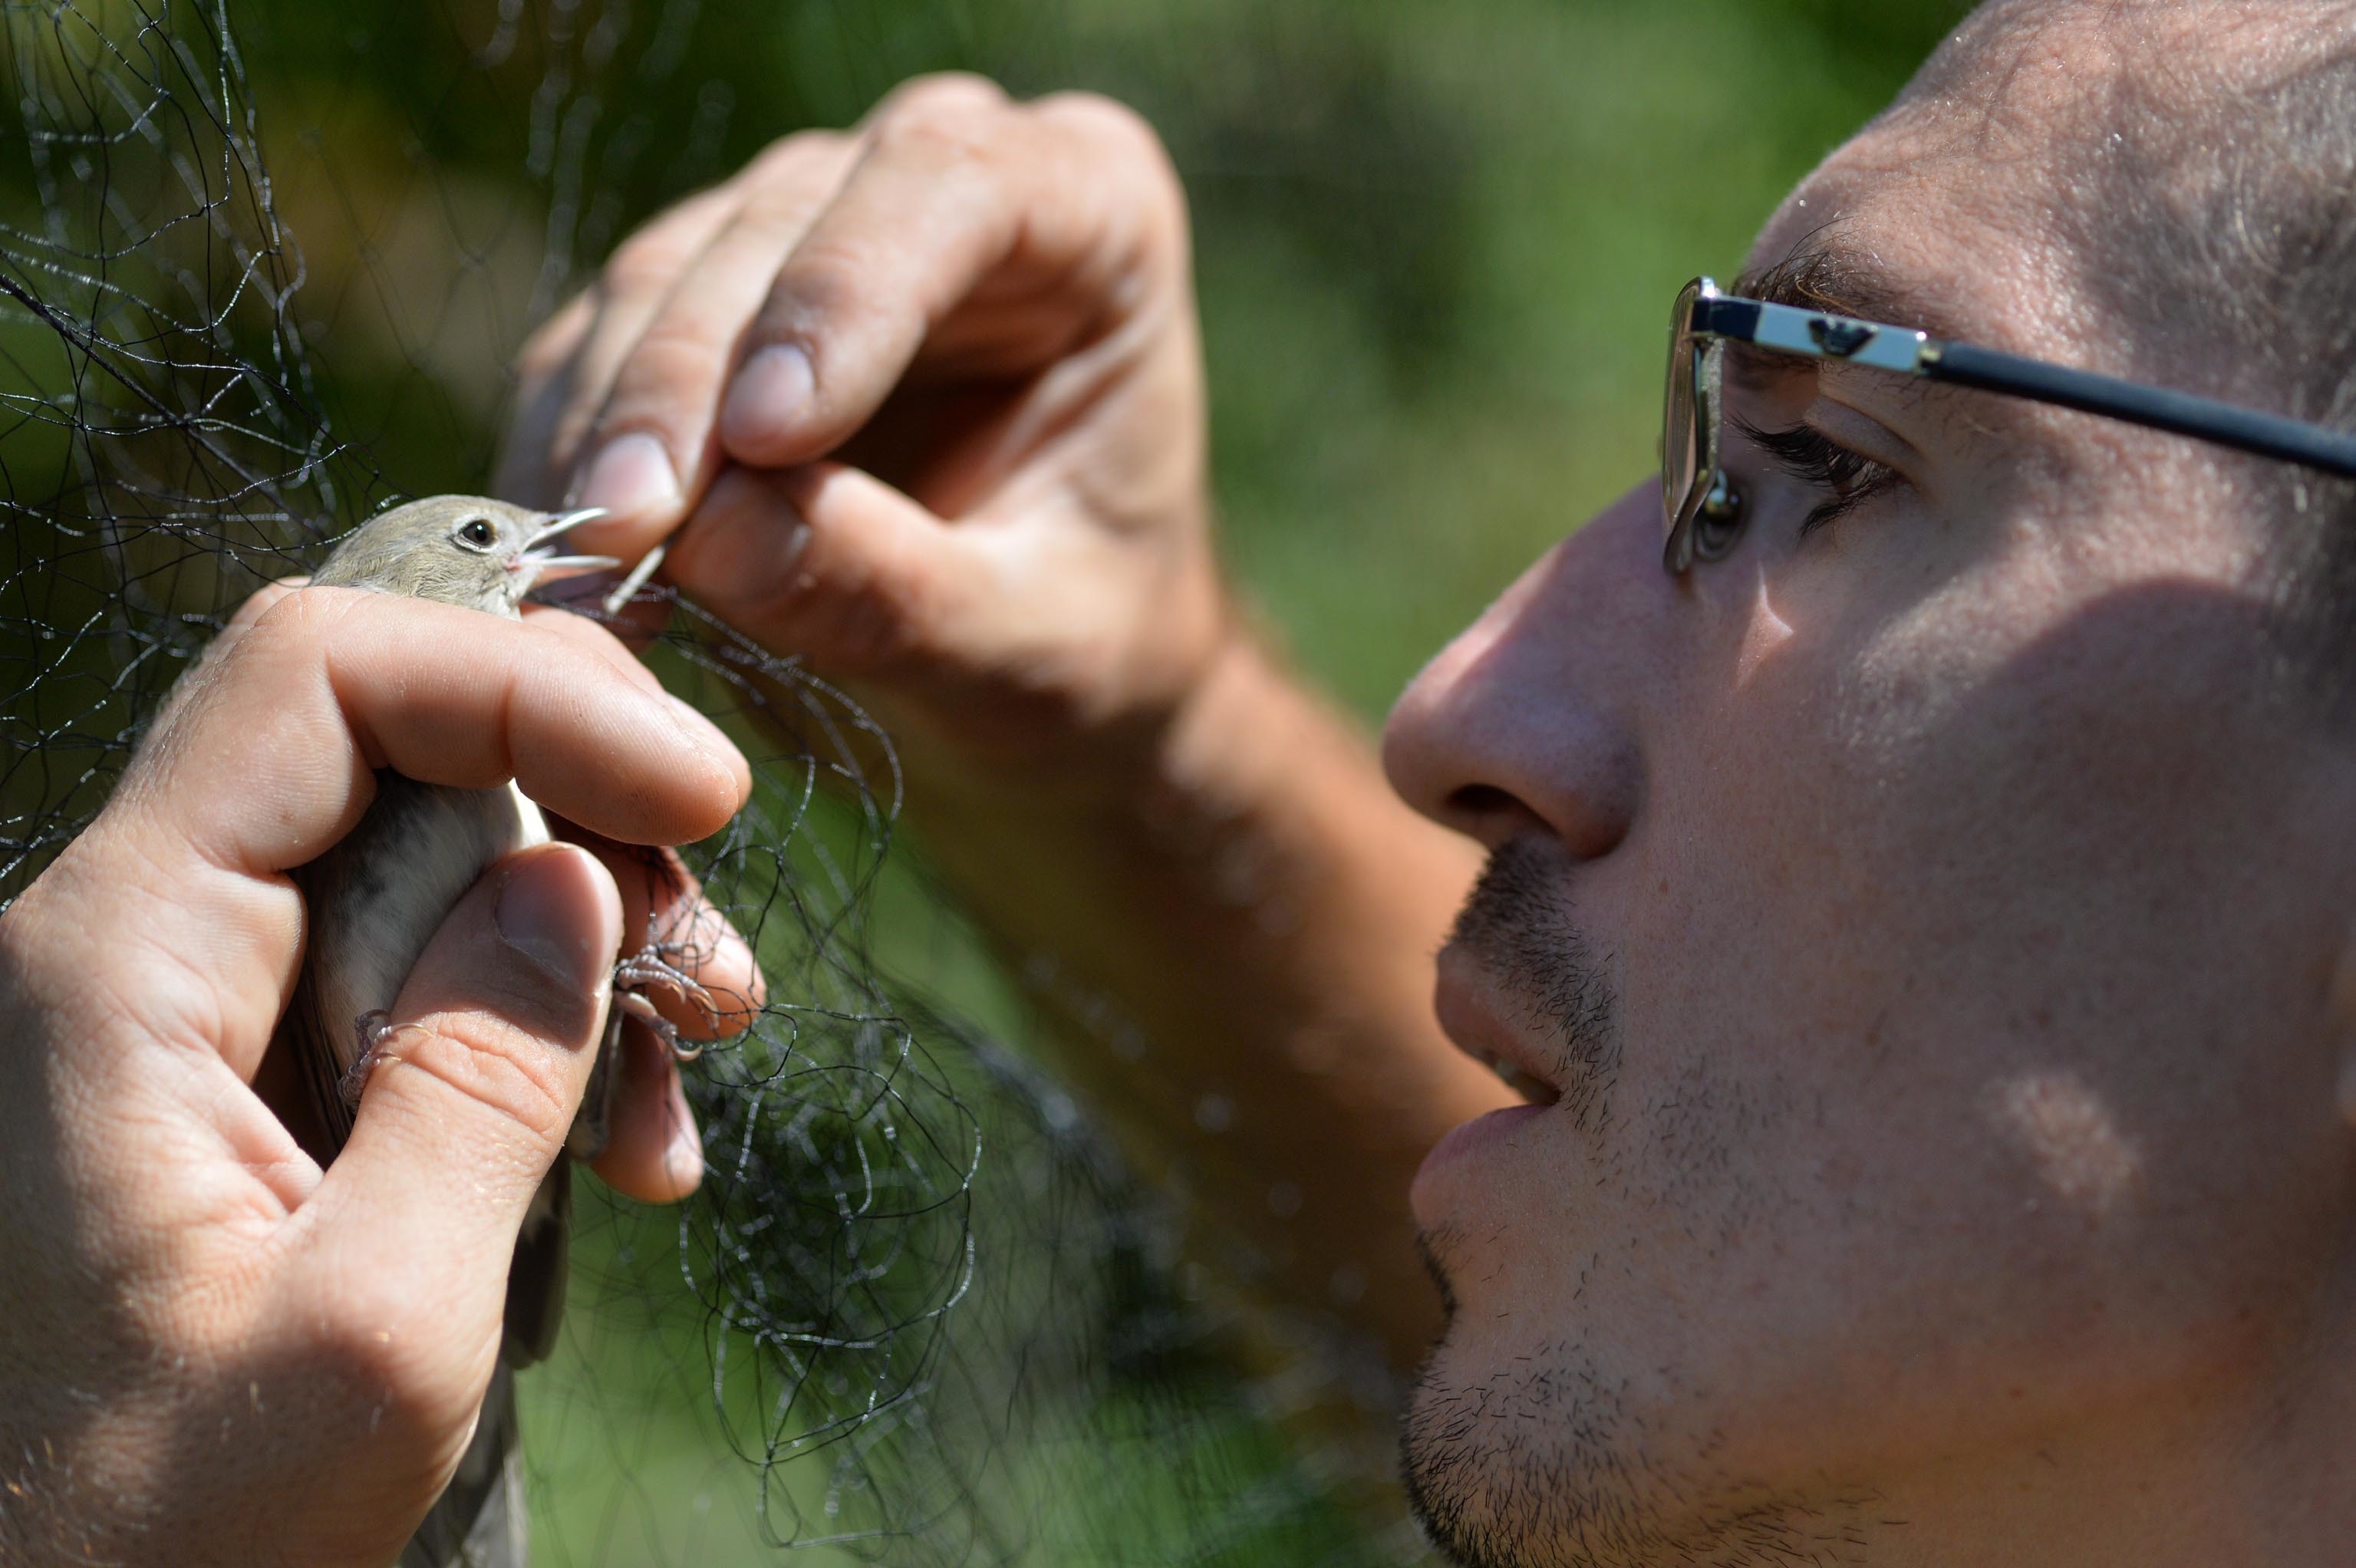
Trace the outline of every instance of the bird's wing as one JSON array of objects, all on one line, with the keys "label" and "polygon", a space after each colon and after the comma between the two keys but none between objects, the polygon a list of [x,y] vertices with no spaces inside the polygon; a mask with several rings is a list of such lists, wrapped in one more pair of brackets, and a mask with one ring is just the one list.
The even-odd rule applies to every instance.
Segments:
[{"label": "bird's wing", "polygon": [[324,855],[294,873],[305,897],[308,923],[305,963],[280,1032],[296,1059],[324,1138],[323,1161],[342,1147],[352,1126],[352,1111],[342,1086],[367,1042],[362,1018],[391,1008],[423,949],[450,911],[492,863],[516,849],[549,839],[541,814],[513,789],[467,790],[418,784],[388,770],[378,772],[376,797],[353,830]]}]

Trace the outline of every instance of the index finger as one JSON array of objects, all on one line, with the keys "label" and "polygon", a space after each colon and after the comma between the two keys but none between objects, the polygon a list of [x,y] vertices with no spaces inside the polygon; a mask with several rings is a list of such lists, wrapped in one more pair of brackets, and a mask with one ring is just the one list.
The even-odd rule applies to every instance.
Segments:
[{"label": "index finger", "polygon": [[144,742],[109,805],[53,867],[39,923],[46,959],[79,976],[77,988],[109,1022],[128,1019],[141,1037],[220,1051],[248,1077],[284,1006],[303,943],[304,910],[286,870],[311,861],[350,829],[374,796],[374,770],[386,766],[424,783],[487,789],[515,779],[527,795],[615,839],[666,844],[701,837],[721,827],[750,791],[744,760],[706,720],[626,673],[626,653],[609,657],[583,645],[594,627],[552,631],[468,610],[354,590],[306,588],[264,611],[220,660],[205,660]]},{"label": "index finger", "polygon": [[563,631],[414,599],[353,590],[307,588],[268,609],[140,749],[119,791],[128,811],[230,868],[269,873],[309,862],[343,835],[373,796],[373,770],[385,766],[423,783],[487,789],[512,780],[532,799],[608,837],[645,845],[690,841],[722,827],[750,792],[749,768],[733,744],[700,713],[659,690],[610,635],[577,620]]},{"label": "index finger", "polygon": [[1152,133],[1136,115],[1105,99],[1070,94],[1018,105],[968,80],[917,84],[876,113],[861,163],[792,251],[738,347],[734,373],[721,403],[717,434],[727,456],[755,466],[780,467],[821,456],[854,433],[882,406],[917,357],[962,374],[1001,379],[1034,370],[1089,342],[1110,339],[1124,318],[1161,306],[1163,283],[1183,271],[1184,221],[1175,176]]}]

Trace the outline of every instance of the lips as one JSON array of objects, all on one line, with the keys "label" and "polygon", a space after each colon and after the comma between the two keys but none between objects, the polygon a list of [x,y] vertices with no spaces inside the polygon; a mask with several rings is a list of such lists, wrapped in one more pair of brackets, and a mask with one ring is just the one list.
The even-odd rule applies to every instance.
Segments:
[{"label": "lips", "polygon": [[1476,957],[1463,946],[1452,944],[1440,954],[1434,1010],[1442,1029],[1458,1048],[1495,1072],[1503,1083],[1534,1106],[1547,1106],[1558,1102],[1561,1093],[1558,1055],[1505,1021],[1515,1010]]}]

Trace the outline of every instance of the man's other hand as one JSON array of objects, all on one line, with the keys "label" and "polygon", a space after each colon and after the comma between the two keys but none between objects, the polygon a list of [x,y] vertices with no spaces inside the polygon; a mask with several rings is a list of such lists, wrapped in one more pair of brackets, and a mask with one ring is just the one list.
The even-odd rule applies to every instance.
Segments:
[{"label": "man's other hand", "polygon": [[[466,1446],[499,1347],[505,1281],[519,1221],[573,1119],[607,1007],[609,972],[631,916],[605,862],[579,847],[549,845],[502,861],[449,914],[400,997],[391,1059],[372,1074],[349,1144],[323,1172],[252,1087],[302,959],[305,912],[287,871],[314,859],[359,820],[380,766],[431,783],[491,788],[511,777],[551,809],[612,840],[668,845],[714,832],[742,804],[749,776],[733,745],[662,692],[615,640],[573,616],[542,615],[527,624],[380,595],[314,588],[257,600],[182,683],[101,816],[0,919],[0,1559],[40,1562],[385,1563],[420,1521]],[[646,1145],[600,1166],[618,1186],[668,1198],[683,1184],[654,1116],[621,1117],[616,1138]]]}]

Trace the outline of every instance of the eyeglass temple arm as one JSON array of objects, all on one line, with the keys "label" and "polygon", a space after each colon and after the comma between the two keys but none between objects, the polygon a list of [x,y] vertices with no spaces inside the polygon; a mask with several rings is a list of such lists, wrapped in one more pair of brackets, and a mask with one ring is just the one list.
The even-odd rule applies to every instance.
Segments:
[{"label": "eyeglass temple arm", "polygon": [[1760,301],[1706,293],[1695,304],[1691,325],[1697,334],[1752,343],[1776,351],[1857,363],[2094,413],[2356,478],[2356,436],[2222,401],[2040,361],[1976,346],[1932,338],[1921,332]]},{"label": "eyeglass temple arm", "polygon": [[1976,346],[1931,339],[1922,343],[1915,373],[1924,378],[2076,409],[2356,478],[2356,437],[2283,417],[2202,397],[2051,364]]}]

